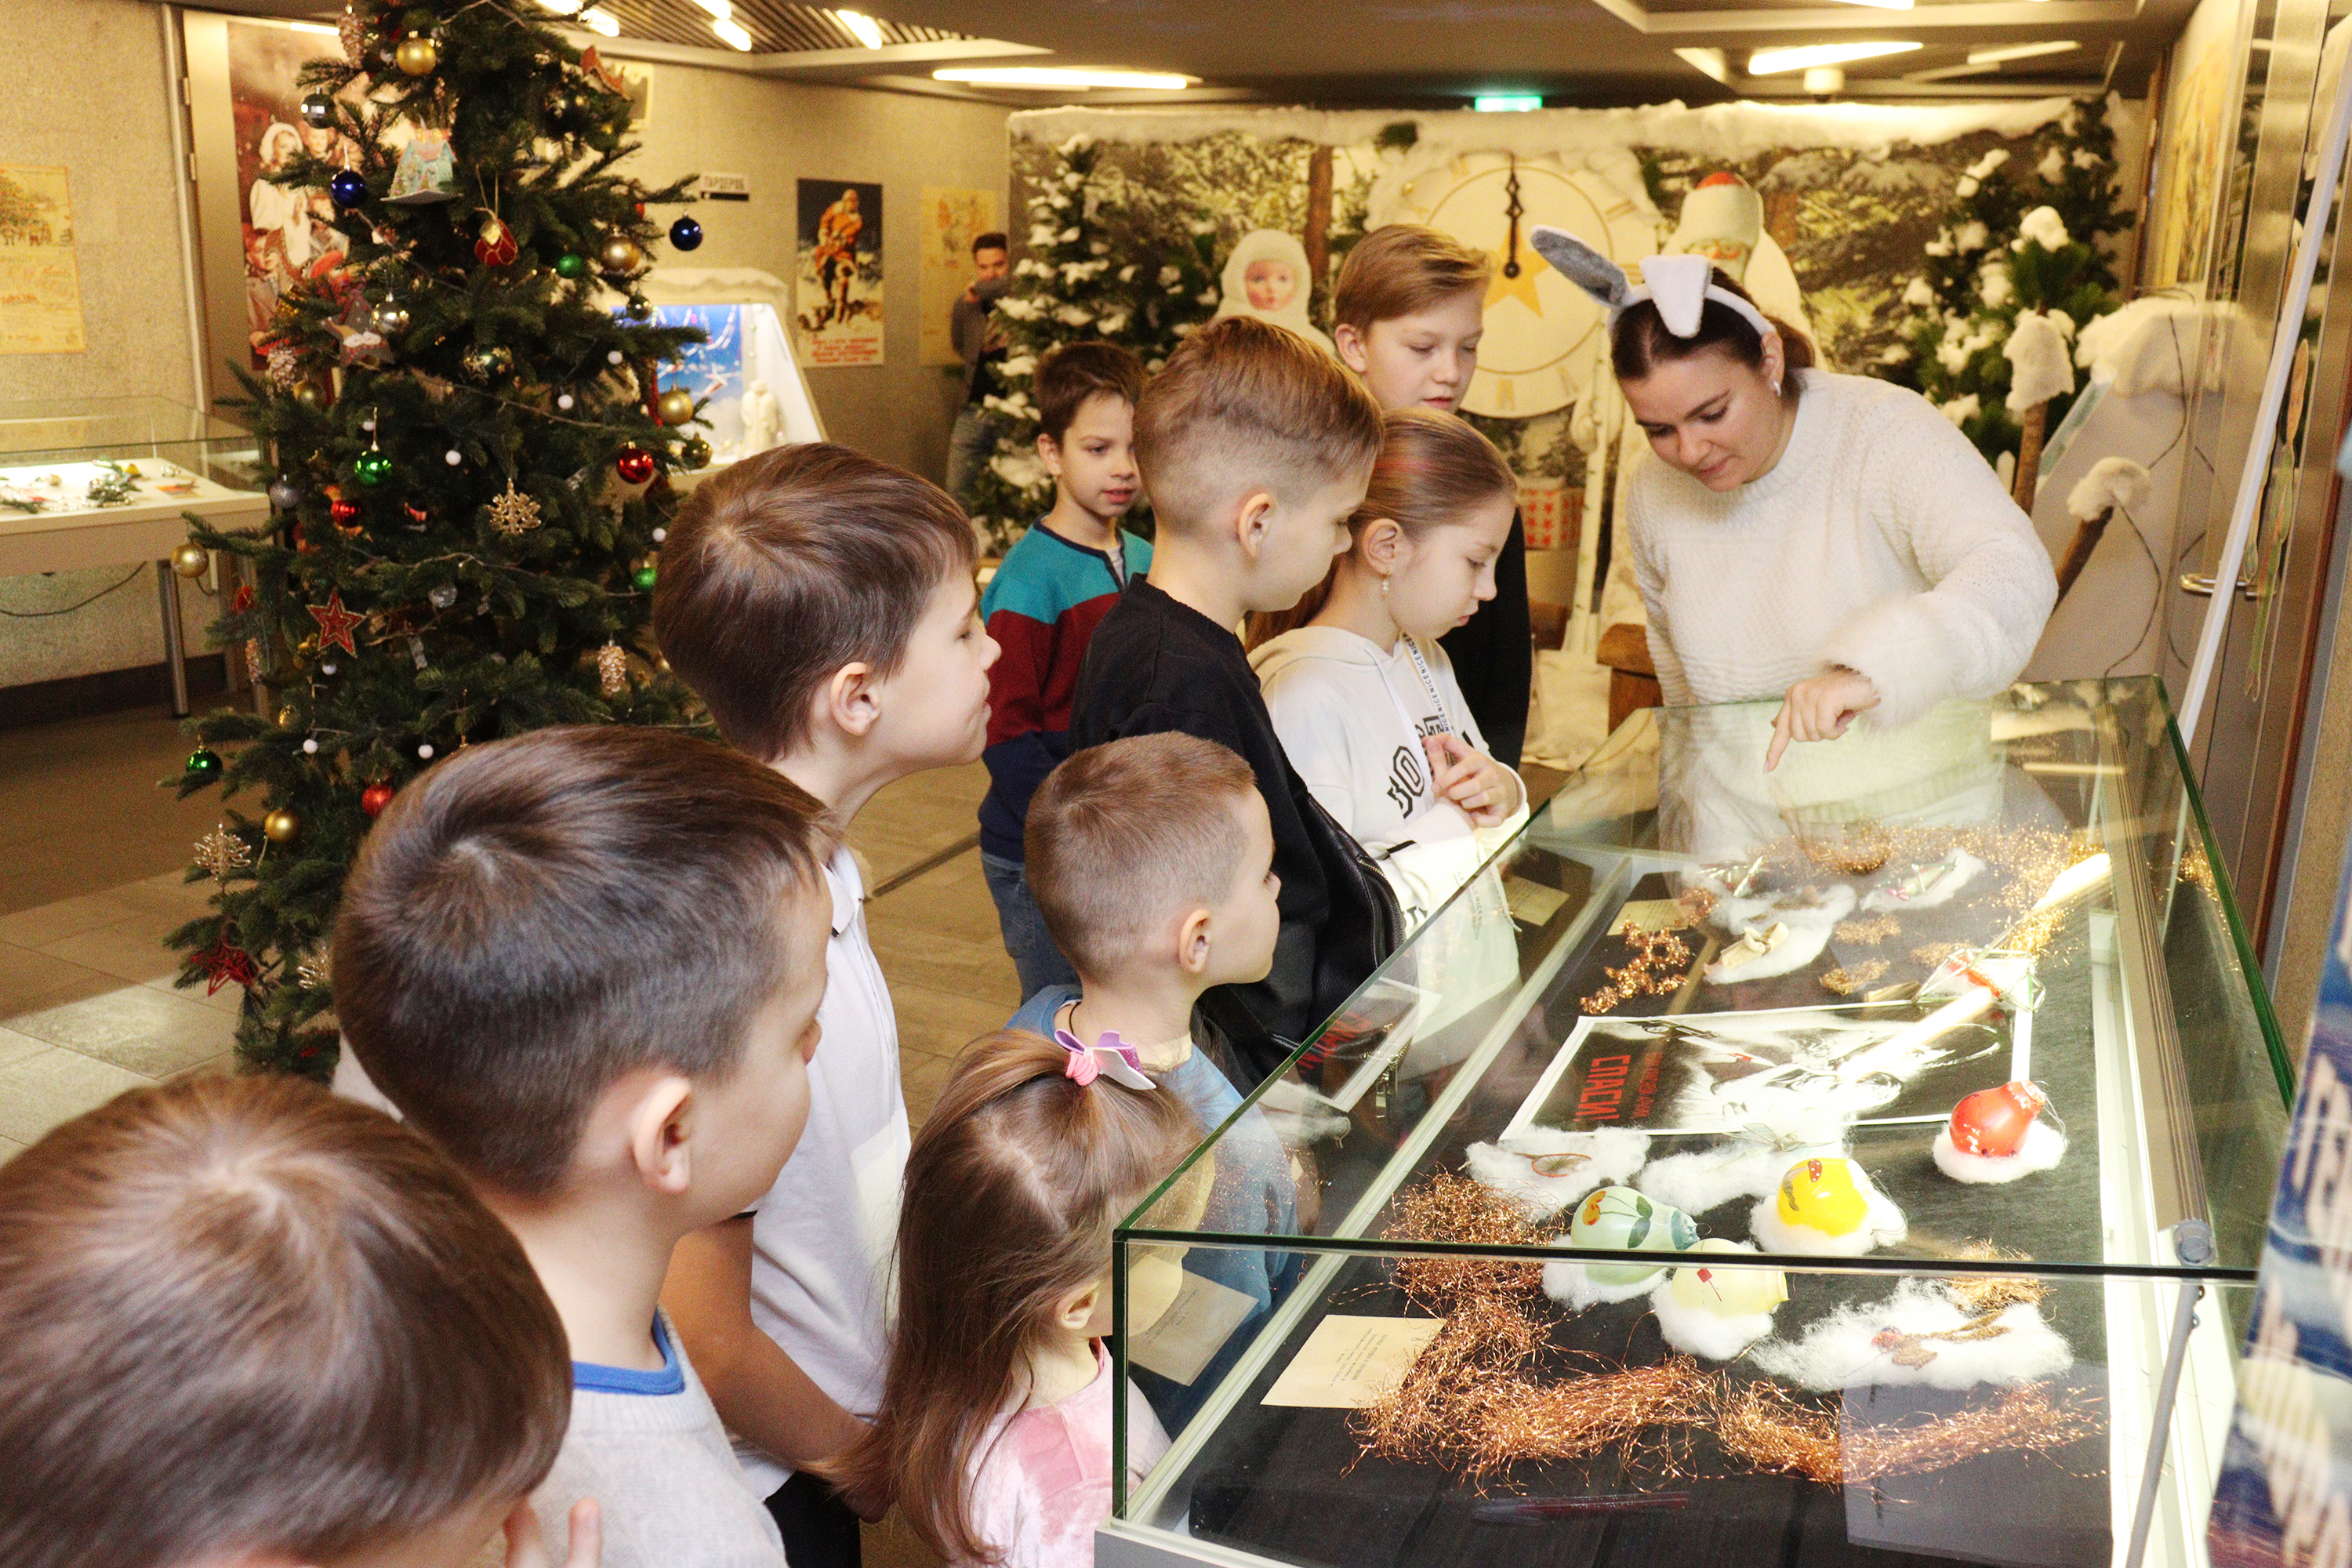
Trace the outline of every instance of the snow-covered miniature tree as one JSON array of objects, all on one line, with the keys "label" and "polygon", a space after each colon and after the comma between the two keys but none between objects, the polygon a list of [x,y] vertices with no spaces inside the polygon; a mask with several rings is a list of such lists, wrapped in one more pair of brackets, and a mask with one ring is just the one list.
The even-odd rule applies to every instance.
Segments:
[{"label": "snow-covered miniature tree", "polygon": [[1087,136],[1062,142],[1029,205],[1025,254],[1015,268],[1014,287],[995,305],[992,317],[1006,342],[1006,356],[995,370],[999,390],[985,400],[1002,430],[996,451],[973,484],[970,506],[974,523],[1000,549],[1053,505],[1053,484],[1035,451],[1038,416],[1031,395],[1038,359],[1062,343],[1093,337],[1120,343],[1155,372],[1184,334],[1213,313],[1218,300],[1213,260],[1218,230],[1214,222],[1177,213],[1125,177]]},{"label": "snow-covered miniature tree", "polygon": [[[2039,156],[1996,146],[1968,169],[1956,186],[1952,218],[1927,249],[1926,264],[1903,298],[1918,313],[1910,332],[1919,388],[1994,462],[2019,458],[2032,422],[2052,428],[2064,416],[2074,392],[2071,372],[2057,387],[2041,334],[2045,329],[2070,344],[2078,326],[2117,308],[2116,278],[2108,240],[2130,224],[2116,201],[2113,137],[2103,105],[2094,100],[2073,107],[2044,141]],[[2019,370],[2008,349],[2021,317],[2038,321],[2018,357],[2032,369],[2025,390],[2041,395],[2011,399]]]}]

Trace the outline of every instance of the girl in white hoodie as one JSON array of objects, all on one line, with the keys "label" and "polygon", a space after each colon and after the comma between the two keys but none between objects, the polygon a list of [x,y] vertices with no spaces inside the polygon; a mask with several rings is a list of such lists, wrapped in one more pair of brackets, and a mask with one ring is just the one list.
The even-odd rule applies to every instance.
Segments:
[{"label": "girl in white hoodie", "polygon": [[1385,415],[1383,445],[1365,500],[1349,521],[1351,542],[1323,584],[1289,613],[1251,618],[1252,658],[1276,731],[1294,767],[1321,805],[1382,863],[1412,923],[1416,925],[1465,881],[1525,813],[1525,789],[1517,775],[1488,755],[1438,638],[1495,596],[1495,562],[1512,527],[1516,481],[1496,448],[1464,420],[1416,407]]}]

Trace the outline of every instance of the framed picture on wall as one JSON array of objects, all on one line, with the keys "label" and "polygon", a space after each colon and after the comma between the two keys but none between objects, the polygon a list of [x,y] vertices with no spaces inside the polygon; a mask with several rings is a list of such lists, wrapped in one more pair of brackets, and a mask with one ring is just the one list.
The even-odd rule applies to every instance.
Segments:
[{"label": "framed picture on wall", "polygon": [[797,186],[794,333],[802,362],[811,367],[879,365],[884,363],[883,202],[880,184],[802,178]]},{"label": "framed picture on wall", "polygon": [[950,327],[955,306],[976,275],[971,255],[972,243],[980,235],[1002,231],[1003,195],[999,191],[925,186],[919,210],[920,364],[958,366],[963,362],[952,341]]}]

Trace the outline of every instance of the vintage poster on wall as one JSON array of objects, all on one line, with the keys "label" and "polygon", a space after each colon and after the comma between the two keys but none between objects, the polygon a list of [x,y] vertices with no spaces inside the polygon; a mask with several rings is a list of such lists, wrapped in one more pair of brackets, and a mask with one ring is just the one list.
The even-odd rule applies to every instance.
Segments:
[{"label": "vintage poster on wall", "polygon": [[883,204],[880,184],[803,179],[798,182],[794,316],[795,335],[803,364],[812,367],[879,365],[884,363]]},{"label": "vintage poster on wall", "polygon": [[69,198],[68,171],[62,167],[0,165],[0,354],[79,353],[86,348]]},{"label": "vintage poster on wall", "polygon": [[303,152],[353,167],[357,153],[338,130],[308,126],[299,113],[299,73],[304,63],[330,51],[318,37],[280,26],[233,21],[226,26],[226,40],[244,260],[247,343],[257,367],[265,356],[259,345],[269,332],[277,299],[297,279],[318,277],[341,263],[347,244],[333,225],[334,210],[324,189],[302,190],[276,185],[268,179]]},{"label": "vintage poster on wall", "polygon": [[922,191],[920,209],[920,344],[919,363],[929,365],[960,365],[962,362],[952,342],[950,328],[954,307],[976,276],[971,256],[972,241],[982,235],[1002,231],[1002,194],[992,190],[925,186]]}]

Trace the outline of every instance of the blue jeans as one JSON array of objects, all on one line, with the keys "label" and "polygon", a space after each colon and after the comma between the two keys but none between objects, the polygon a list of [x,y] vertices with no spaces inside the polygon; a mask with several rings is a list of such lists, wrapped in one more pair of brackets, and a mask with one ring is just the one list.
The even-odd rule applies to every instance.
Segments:
[{"label": "blue jeans", "polygon": [[967,403],[958,411],[951,430],[944,487],[961,504],[968,505],[968,490],[992,455],[1001,435],[1000,421],[977,403]]},{"label": "blue jeans", "polygon": [[1004,944],[1015,965],[1024,1001],[1050,984],[1077,985],[1079,978],[1052,940],[1026,883],[1023,864],[982,851],[983,874],[997,909]]}]

